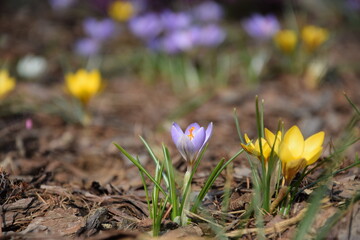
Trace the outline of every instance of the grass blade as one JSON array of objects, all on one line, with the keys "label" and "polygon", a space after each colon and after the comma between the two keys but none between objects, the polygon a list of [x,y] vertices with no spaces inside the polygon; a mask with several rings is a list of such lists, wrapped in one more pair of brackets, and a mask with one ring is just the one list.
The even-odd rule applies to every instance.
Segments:
[{"label": "grass blade", "polygon": [[[145,139],[140,136],[139,136],[141,140],[145,146],[147,150],[150,155],[150,156],[153,160],[157,166],[160,166],[160,163],[158,159],[150,146],[146,141]],[[167,186],[169,187],[169,182],[168,177],[165,172],[162,172],[164,180]]]},{"label": "grass blade", "polygon": [[138,167],[140,171],[141,171],[155,184],[164,195],[165,196],[167,197],[168,195],[165,191],[159,184],[147,171],[138,161],[134,158],[123,148],[119,145],[115,143],[113,144],[131,161],[134,165]]},{"label": "grass blade", "polygon": [[321,208],[321,201],[327,189],[327,188],[326,184],[323,184],[315,191],[311,199],[310,204],[310,205],[307,210],[303,219],[300,223],[295,237],[294,239],[296,240],[300,240],[307,239],[307,237],[306,236],[316,216],[316,215]]},{"label": "grass blade", "polygon": [[360,116],[360,111],[357,107],[351,100],[347,95],[345,92],[344,95],[347,100],[352,107],[359,116]]},{"label": "grass blade", "polygon": [[[141,178],[144,188],[146,200],[148,207],[150,220],[151,219],[153,218],[153,214],[152,214],[150,202],[149,193],[146,182],[144,175],[142,171],[139,171]],[[140,165],[140,162],[138,158],[136,158],[137,161]]]},{"label": "grass blade", "polygon": [[204,186],[201,190],[194,203],[192,209],[191,207],[191,212],[192,212],[196,213],[197,209],[205,196],[214,182],[220,174],[228,165],[229,164],[245,150],[242,149],[239,151],[231,158],[224,164],[225,159],[221,159],[220,161],[212,172],[208,179],[207,180]]},{"label": "grass blade", "polygon": [[168,175],[170,198],[170,202],[172,206],[172,220],[174,220],[178,215],[179,217],[178,200],[176,190],[175,178],[174,169],[170,155],[168,150],[164,145],[162,146],[165,160],[166,166],[167,171]]},{"label": "grass blade", "polygon": [[237,133],[241,142],[244,143],[244,140],[242,136],[239,122],[237,115],[236,108],[234,108],[233,112],[233,116],[235,123],[237,131]]}]

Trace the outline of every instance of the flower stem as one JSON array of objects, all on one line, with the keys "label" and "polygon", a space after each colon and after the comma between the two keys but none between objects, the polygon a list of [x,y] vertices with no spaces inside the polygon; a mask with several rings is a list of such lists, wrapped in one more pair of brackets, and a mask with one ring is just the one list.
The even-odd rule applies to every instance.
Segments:
[{"label": "flower stem", "polygon": [[283,186],[280,190],[276,198],[272,203],[270,208],[270,212],[271,214],[280,203],[287,195],[288,191],[288,187],[287,186]]},{"label": "flower stem", "polygon": [[[188,217],[186,215],[186,211],[189,211],[190,207],[190,201],[189,197],[191,190],[191,183],[188,182],[192,180],[190,179],[192,171],[192,167],[189,163],[189,165],[186,172],[184,176],[183,187],[183,202],[184,200],[183,206],[184,206],[182,211],[181,214],[181,225],[183,226],[187,225],[188,221]],[[186,190],[186,187],[189,183],[189,188],[187,192]]]},{"label": "flower stem", "polygon": [[266,162],[264,162],[265,166],[264,183],[263,181],[264,190],[263,188],[264,193],[263,202],[263,207],[266,212],[270,212],[270,200],[271,198],[270,193],[270,189],[271,175],[269,172],[268,167],[268,163]]}]

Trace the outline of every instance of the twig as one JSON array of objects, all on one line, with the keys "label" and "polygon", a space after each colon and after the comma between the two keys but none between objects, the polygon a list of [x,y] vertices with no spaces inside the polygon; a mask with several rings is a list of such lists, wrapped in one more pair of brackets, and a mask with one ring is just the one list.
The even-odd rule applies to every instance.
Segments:
[{"label": "twig", "polygon": [[224,227],[216,223],[212,222],[209,220],[205,218],[201,217],[201,216],[187,210],[185,210],[186,215],[187,215],[192,218],[196,218],[206,222],[217,227],[222,228]]},{"label": "twig", "polygon": [[170,212],[173,207],[173,205],[170,205],[169,209],[166,211],[161,221],[163,221],[167,218],[170,213]]},{"label": "twig", "polygon": [[[275,224],[273,226],[269,227],[268,227],[263,230],[265,234],[270,234],[278,232],[281,232],[287,229],[288,227],[297,223],[302,219],[304,215],[308,208],[304,208],[294,217]],[[247,234],[258,232],[262,229],[259,228],[250,228],[246,229],[237,230],[224,234],[228,237],[238,237]]]}]

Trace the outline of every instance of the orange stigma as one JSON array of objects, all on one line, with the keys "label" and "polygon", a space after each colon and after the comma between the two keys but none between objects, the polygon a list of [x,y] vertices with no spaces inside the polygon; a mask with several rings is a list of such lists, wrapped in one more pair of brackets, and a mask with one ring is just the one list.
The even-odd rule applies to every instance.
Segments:
[{"label": "orange stigma", "polygon": [[193,132],[195,129],[195,127],[191,127],[189,130],[189,134],[187,135],[190,139],[191,141],[194,137]]}]

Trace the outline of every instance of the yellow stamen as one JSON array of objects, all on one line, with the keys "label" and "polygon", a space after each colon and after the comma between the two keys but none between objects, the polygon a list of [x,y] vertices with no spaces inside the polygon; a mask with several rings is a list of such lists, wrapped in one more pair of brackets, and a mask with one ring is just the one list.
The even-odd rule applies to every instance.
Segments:
[{"label": "yellow stamen", "polygon": [[191,127],[189,130],[189,134],[187,135],[190,139],[191,141],[194,137],[193,132],[195,129],[195,127]]}]

